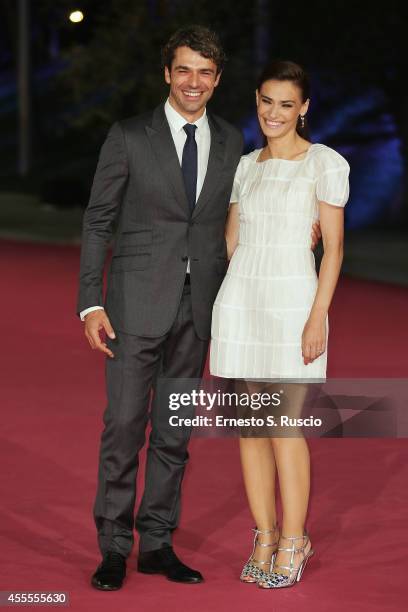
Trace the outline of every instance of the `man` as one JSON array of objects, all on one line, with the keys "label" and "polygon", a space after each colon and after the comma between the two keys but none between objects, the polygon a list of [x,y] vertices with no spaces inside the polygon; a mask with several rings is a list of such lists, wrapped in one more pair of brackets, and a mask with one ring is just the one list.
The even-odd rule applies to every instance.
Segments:
[{"label": "man", "polygon": [[[168,100],[149,113],[113,124],[102,148],[87,209],[84,216],[78,311],[85,322],[85,334],[92,348],[101,350],[107,355],[106,380],[108,403],[104,416],[105,427],[101,439],[98,486],[94,509],[99,545],[103,558],[92,578],[92,586],[105,591],[121,588],[126,572],[126,559],[132,549],[134,524],[140,535],[138,566],[140,572],[165,574],[168,579],[187,583],[202,582],[202,575],[181,562],[173,551],[171,535],[178,524],[180,505],[180,488],[188,455],[189,429],[169,427],[167,406],[155,395],[148,415],[151,389],[155,390],[158,380],[192,380],[202,377],[210,335],[212,306],[227,267],[226,243],[224,238],[225,222],[235,170],[241,155],[243,142],[239,131],[222,119],[206,112],[206,105],[219,83],[225,57],[216,35],[202,26],[192,26],[175,32],[163,50],[165,80],[170,87]],[[139,451],[145,442],[145,430],[149,416],[152,428],[148,446],[144,495],[134,521],[135,487]],[[105,303],[103,308],[103,268],[114,225],[116,232]],[[107,333],[106,343],[98,335],[103,329]]]},{"label": "man", "polygon": [[[203,27],[191,27],[177,31],[163,50],[165,78],[170,87],[169,98],[152,112],[113,125],[102,148],[87,209],[84,216],[78,309],[85,324],[85,334],[92,347],[107,354],[106,373],[108,403],[104,416],[105,427],[101,439],[98,488],[94,508],[99,544],[103,559],[92,579],[93,587],[106,590],[121,588],[126,572],[126,559],[133,546],[135,487],[139,451],[144,443],[150,394],[158,377],[170,379],[198,379],[203,373],[209,340],[212,305],[227,267],[224,227],[234,173],[242,152],[242,137],[239,131],[224,120],[206,113],[206,106],[219,82],[225,57],[216,35]],[[171,533],[177,527],[180,505],[180,487],[187,458],[188,433],[169,427],[165,408],[154,396],[150,416],[152,429],[148,447],[144,495],[137,513],[135,525],[140,535],[139,572],[164,573],[169,579],[191,583],[202,582],[202,575],[179,561],[171,546]],[[102,290],[103,266],[115,223],[117,227],[104,310]],[[107,333],[106,343],[98,337],[101,330]]]}]

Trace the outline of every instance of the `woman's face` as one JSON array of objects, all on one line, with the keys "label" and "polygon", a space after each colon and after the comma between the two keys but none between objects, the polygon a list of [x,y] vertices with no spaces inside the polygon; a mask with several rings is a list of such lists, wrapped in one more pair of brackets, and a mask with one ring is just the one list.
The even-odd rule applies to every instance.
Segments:
[{"label": "woman's face", "polygon": [[309,104],[309,100],[303,103],[302,101],[300,88],[291,81],[280,81],[272,79],[263,83],[259,91],[256,91],[257,112],[260,126],[264,134],[267,138],[279,138],[291,132],[295,132],[299,115],[305,115]]}]

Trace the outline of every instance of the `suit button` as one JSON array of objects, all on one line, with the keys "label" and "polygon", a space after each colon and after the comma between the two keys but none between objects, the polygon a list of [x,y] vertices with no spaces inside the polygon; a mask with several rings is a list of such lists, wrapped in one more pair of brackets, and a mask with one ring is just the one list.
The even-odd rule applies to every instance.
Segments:
[{"label": "suit button", "polygon": [[187,262],[188,261],[188,257],[186,256],[184,256],[180,259],[184,262]]},{"label": "suit button", "polygon": [[195,222],[191,220],[190,222],[189,220],[189,226],[191,227],[195,225]]}]

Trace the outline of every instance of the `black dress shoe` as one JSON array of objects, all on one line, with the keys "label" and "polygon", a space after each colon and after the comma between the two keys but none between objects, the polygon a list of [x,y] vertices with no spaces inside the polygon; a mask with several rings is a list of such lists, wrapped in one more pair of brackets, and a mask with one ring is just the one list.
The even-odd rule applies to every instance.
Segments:
[{"label": "black dress shoe", "polygon": [[151,551],[139,553],[137,569],[140,572],[148,574],[164,574],[169,580],[179,582],[193,584],[203,582],[203,577],[201,573],[188,567],[180,561],[174,552],[172,546]]},{"label": "black dress shoe", "polygon": [[101,563],[92,577],[91,583],[96,589],[108,591],[117,590],[121,588],[126,574],[126,558],[119,553],[112,551],[108,551],[104,555]]}]

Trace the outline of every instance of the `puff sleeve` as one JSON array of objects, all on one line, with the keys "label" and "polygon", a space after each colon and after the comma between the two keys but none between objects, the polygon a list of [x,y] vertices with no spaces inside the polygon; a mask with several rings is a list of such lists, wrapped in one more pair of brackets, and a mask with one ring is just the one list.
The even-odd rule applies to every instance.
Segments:
[{"label": "puff sleeve", "polygon": [[242,173],[243,159],[241,158],[236,170],[234,178],[232,190],[230,198],[230,203],[235,203],[239,202],[240,196],[241,185],[242,177]]},{"label": "puff sleeve", "polygon": [[321,158],[319,166],[319,171],[316,186],[316,195],[318,200],[339,207],[344,207],[348,200],[349,196],[349,176],[350,168],[348,162],[338,153],[332,149],[326,147],[324,154]]}]

